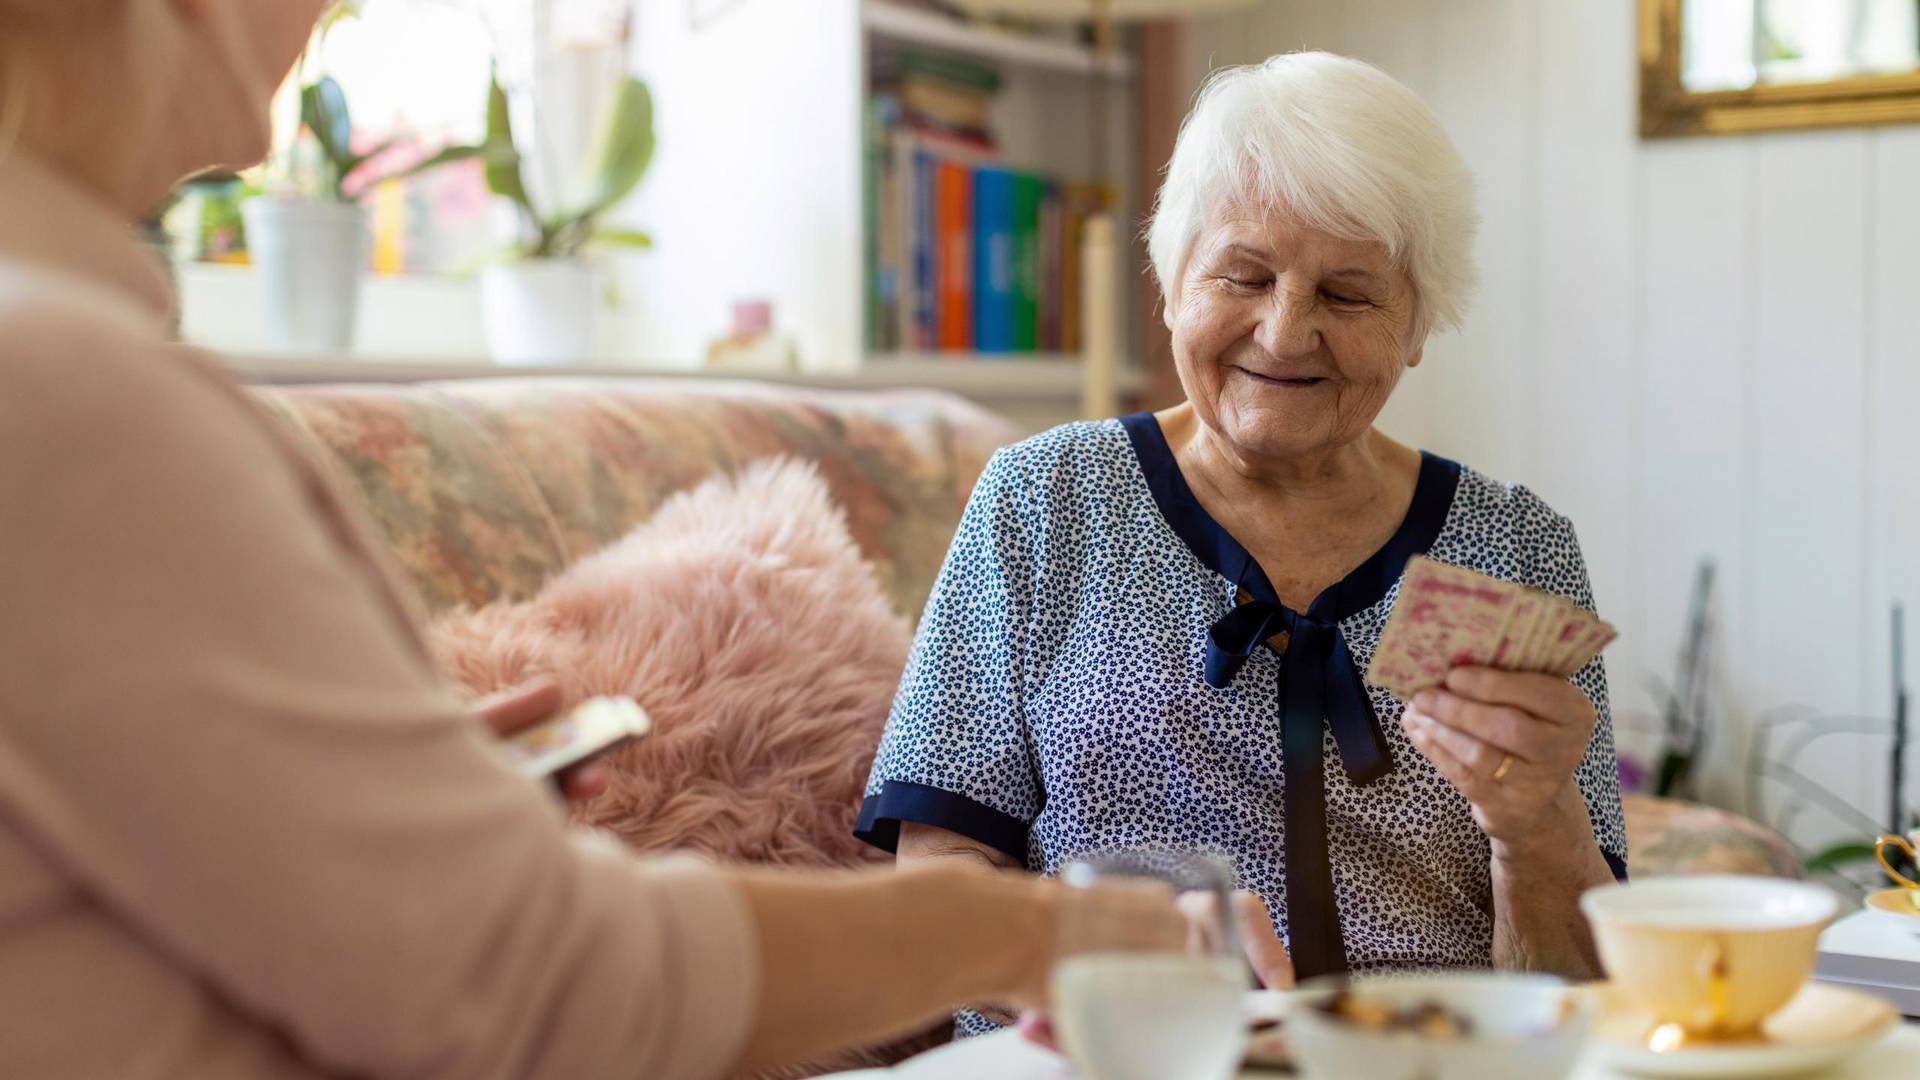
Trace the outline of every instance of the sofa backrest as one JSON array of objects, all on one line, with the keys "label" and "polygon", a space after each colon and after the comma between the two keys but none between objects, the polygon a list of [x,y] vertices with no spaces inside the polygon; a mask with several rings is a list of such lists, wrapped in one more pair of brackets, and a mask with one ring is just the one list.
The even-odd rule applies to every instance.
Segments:
[{"label": "sofa backrest", "polygon": [[918,617],[974,482],[993,450],[1019,436],[1008,422],[959,398],[932,392],[842,393],[710,380],[519,378],[398,385],[270,387],[257,392],[269,409],[283,417],[359,495],[430,611],[531,596],[556,571],[625,534],[672,494],[759,458],[782,455],[815,463],[845,512],[853,535],[902,613]]}]

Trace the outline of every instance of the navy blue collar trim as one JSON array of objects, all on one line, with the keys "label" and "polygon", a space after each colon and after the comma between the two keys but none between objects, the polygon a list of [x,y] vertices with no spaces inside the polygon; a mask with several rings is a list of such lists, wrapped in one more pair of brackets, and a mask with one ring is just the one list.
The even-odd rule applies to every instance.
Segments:
[{"label": "navy blue collar trim", "polygon": [[[1192,492],[1155,416],[1143,412],[1120,418],[1160,513],[1172,529],[1203,563],[1225,579],[1243,584],[1254,598],[1278,605],[1278,597],[1265,575],[1243,545],[1209,514]],[[1381,601],[1401,575],[1409,558],[1429,551],[1444,526],[1459,483],[1460,464],[1423,451],[1415,492],[1405,519],[1386,543],[1342,581],[1324,591],[1304,614],[1329,623],[1341,621],[1368,609]]]}]

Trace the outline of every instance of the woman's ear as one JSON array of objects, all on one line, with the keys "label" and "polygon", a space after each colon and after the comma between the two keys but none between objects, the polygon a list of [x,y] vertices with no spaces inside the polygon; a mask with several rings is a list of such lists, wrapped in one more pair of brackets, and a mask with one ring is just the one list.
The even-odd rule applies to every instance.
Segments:
[{"label": "woman's ear", "polygon": [[1418,367],[1424,357],[1424,340],[1420,345],[1416,346],[1406,361],[1405,365],[1408,370]]}]

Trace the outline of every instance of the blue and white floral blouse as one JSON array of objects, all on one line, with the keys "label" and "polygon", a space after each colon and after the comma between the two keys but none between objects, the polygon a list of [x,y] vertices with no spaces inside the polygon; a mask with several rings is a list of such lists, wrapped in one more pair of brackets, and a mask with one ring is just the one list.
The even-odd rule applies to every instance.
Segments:
[{"label": "blue and white floral blouse", "polygon": [[[979,481],[928,605],[867,786],[857,834],[891,851],[902,821],[932,824],[987,843],[1042,873],[1099,850],[1155,846],[1225,851],[1235,861],[1241,886],[1266,898],[1302,977],[1329,971],[1490,965],[1493,923],[1488,844],[1465,800],[1405,738],[1393,696],[1362,681],[1410,555],[1418,553],[1551,591],[1591,609],[1589,581],[1571,524],[1525,488],[1500,484],[1452,462],[1425,454],[1410,512],[1389,543],[1302,613],[1286,610],[1245,548],[1210,517],[1190,491],[1155,418],[1142,414],[1112,421],[1066,425],[998,452]],[[1578,777],[1603,854],[1622,877],[1626,852],[1604,669],[1598,659],[1574,677],[1600,717]],[[962,1014],[963,1032],[987,1026],[979,1016]]]}]

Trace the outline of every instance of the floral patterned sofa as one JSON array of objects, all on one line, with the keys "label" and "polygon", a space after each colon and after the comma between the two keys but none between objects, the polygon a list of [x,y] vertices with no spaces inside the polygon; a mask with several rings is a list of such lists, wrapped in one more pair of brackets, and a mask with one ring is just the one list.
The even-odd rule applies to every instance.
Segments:
[{"label": "floral patterned sofa", "polygon": [[[264,388],[258,396],[340,473],[378,522],[426,609],[434,613],[502,598],[526,598],[570,562],[622,536],[671,494],[765,456],[785,455],[813,462],[830,484],[866,557],[874,563],[901,613],[918,617],[972,486],[992,451],[1019,436],[1012,424],[958,398],[930,392],[835,393],[709,380],[520,378],[401,385]],[[1632,875],[1686,872],[1798,873],[1791,849],[1769,830],[1721,810],[1630,795],[1626,803]]]},{"label": "floral patterned sofa", "polygon": [[670,495],[759,458],[781,455],[812,462],[824,476],[848,518],[851,532],[903,613],[918,616],[977,476],[994,450],[1018,437],[1018,431],[995,415],[955,397],[929,392],[839,393],[710,380],[518,378],[397,385],[276,387],[260,389],[259,398],[336,468],[378,522],[427,611],[529,597],[560,568],[624,535]]}]

